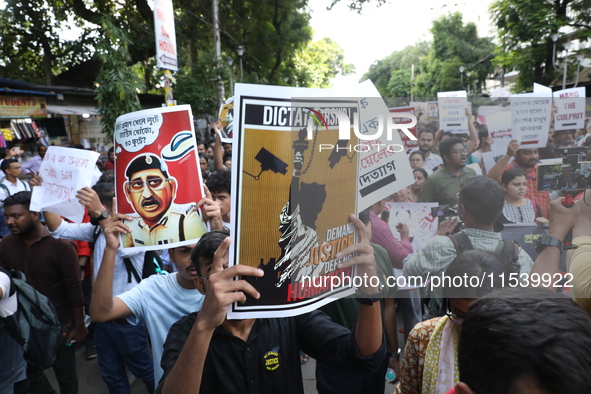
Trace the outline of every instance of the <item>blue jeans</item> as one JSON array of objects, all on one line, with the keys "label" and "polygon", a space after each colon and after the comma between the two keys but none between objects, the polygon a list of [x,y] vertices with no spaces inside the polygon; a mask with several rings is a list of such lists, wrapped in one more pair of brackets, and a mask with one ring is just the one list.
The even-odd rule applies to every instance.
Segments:
[{"label": "blue jeans", "polygon": [[135,376],[143,380],[150,394],[154,391],[154,383],[153,362],[148,350],[147,332],[145,324],[142,320],[138,325],[123,324],[114,322],[98,323],[95,328],[94,339],[96,345],[100,372],[111,394],[130,394],[131,392],[125,368],[125,364]]}]

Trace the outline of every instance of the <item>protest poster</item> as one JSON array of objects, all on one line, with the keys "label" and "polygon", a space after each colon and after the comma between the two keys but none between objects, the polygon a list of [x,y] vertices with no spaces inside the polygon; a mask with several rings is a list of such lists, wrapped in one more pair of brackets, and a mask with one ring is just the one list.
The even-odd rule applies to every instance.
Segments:
[{"label": "protest poster", "polygon": [[580,87],[578,88],[573,88],[557,91],[553,93],[554,103],[556,107],[556,112],[554,115],[554,131],[578,129],[584,129],[585,115],[585,87]]},{"label": "protest poster", "polygon": [[486,116],[486,125],[490,136],[493,140],[492,150],[497,149],[505,150],[512,138],[511,113],[511,107],[499,107],[499,109],[495,112]]},{"label": "protest poster", "polygon": [[428,106],[427,115],[427,121],[430,122],[438,122],[439,120],[439,103],[436,101],[431,101],[427,102]]},{"label": "protest poster", "polygon": [[408,203],[386,202],[385,209],[390,212],[388,224],[395,238],[400,241],[400,234],[395,227],[400,223],[406,224],[409,228],[409,236],[413,249],[413,253],[418,252],[430,239],[434,237],[438,227],[438,218],[431,215],[431,208],[436,207],[438,203]]},{"label": "protest poster", "polygon": [[534,82],[533,85],[533,93],[539,96],[540,97],[547,97],[548,95],[552,96],[552,89],[549,87]]},{"label": "protest poster", "polygon": [[[429,117],[429,102],[417,102],[411,101],[408,106],[414,107],[415,111],[415,115],[417,118],[417,125],[425,125],[430,122]],[[437,119],[431,120],[434,122],[438,122],[438,116]]]},{"label": "protest poster", "polygon": [[[407,150],[413,148],[418,147],[418,140],[414,140],[410,138],[404,133],[400,131],[402,141],[404,145]],[[397,112],[410,113],[416,116],[414,107],[408,106],[410,107],[397,107],[388,109],[391,112]],[[393,118],[394,123],[399,123],[401,124],[410,123],[411,119],[407,118]],[[416,125],[408,129],[416,138],[418,138],[417,133]]]},{"label": "protest poster", "polygon": [[466,91],[455,91],[451,92],[437,92],[439,107],[439,128],[444,131],[449,131],[453,133],[469,133],[468,120],[465,111],[468,104]]},{"label": "protest poster", "polygon": [[400,116],[401,112],[390,112],[391,117],[386,117],[389,112],[378,91],[370,80],[366,80],[358,86],[358,93],[363,97],[360,101],[360,125],[354,124],[354,128],[359,127],[362,136],[369,139],[360,141],[359,157],[360,165],[358,179],[358,196],[357,206],[358,212],[370,207],[379,201],[391,195],[392,190],[399,190],[414,183],[414,176],[401,139],[401,134],[405,134],[408,138],[412,135],[408,129],[413,123],[403,123],[409,125],[405,127],[399,124],[400,129],[395,128],[397,120],[394,114],[398,113],[399,119],[410,119]]},{"label": "protest poster", "polygon": [[[327,113],[326,108],[337,108],[353,117],[359,110],[359,100],[330,96],[336,93],[327,90],[286,88],[268,86],[237,84],[235,92],[234,127],[238,129],[233,148],[232,195],[236,196],[231,207],[234,239],[230,255],[230,264],[240,263],[260,267],[266,274],[261,278],[250,278],[262,297],[258,300],[248,298],[247,303],[231,305],[228,311],[228,318],[242,318],[272,316],[289,316],[313,310],[337,297],[352,294],[353,288],[346,286],[330,287],[331,281],[325,286],[317,282],[333,278],[339,279],[353,275],[353,269],[337,269],[336,253],[354,242],[354,228],[347,215],[356,212],[356,195],[358,152],[349,148],[358,145],[358,139],[351,131],[349,140],[339,139],[338,118]],[[318,285],[314,285],[306,277],[315,277]],[[311,137],[307,127],[310,122]]]},{"label": "protest poster", "polygon": [[[541,227],[534,223],[511,223],[509,224],[504,224],[504,228],[501,232],[502,239],[504,239],[517,241],[523,250],[535,261],[539,253],[534,249],[538,239],[549,231],[547,227]],[[566,253],[561,253],[559,267],[560,271],[566,271]]]},{"label": "protest poster", "polygon": [[503,107],[494,105],[490,106],[481,105],[478,109],[478,113],[476,117],[476,121],[480,124],[487,124],[486,118],[497,113],[497,112]]},{"label": "protest poster", "polygon": [[506,146],[498,146],[498,144],[493,146],[493,150],[486,152],[482,153],[483,162],[485,170],[488,173],[495,164],[505,155],[506,151]]},{"label": "protest poster", "polygon": [[191,108],[188,104],[140,111],[123,115],[117,118],[115,128],[115,170],[117,205],[117,212],[132,216],[132,220],[125,223],[132,229],[131,233],[122,235],[122,247],[140,250],[165,249],[195,243],[206,230],[200,211],[194,209],[195,205],[204,195],[202,179],[197,157],[196,142]]},{"label": "protest poster", "polygon": [[[234,99],[234,127],[236,131],[233,150],[232,195],[236,196],[232,204],[232,229],[234,241],[230,250],[230,264],[247,264],[261,268],[266,274],[261,278],[247,278],[262,296],[257,300],[249,298],[245,304],[232,304],[228,310],[228,318],[281,317],[292,316],[313,310],[333,300],[354,293],[351,278],[355,271],[351,268],[339,269],[337,264],[353,257],[336,258],[335,254],[355,242],[355,229],[348,216],[360,212],[361,190],[374,180],[379,181],[393,174],[398,175],[400,168],[391,155],[376,157],[376,161],[366,165],[367,177],[359,169],[363,151],[368,147],[377,153],[384,152],[383,146],[369,145],[373,130],[384,129],[391,115],[381,97],[369,96],[376,88],[369,82],[353,92],[359,97],[352,98],[331,90],[237,84]],[[382,185],[363,197],[383,198],[384,189],[400,181],[394,177],[389,184]],[[390,132],[404,151],[397,130]],[[406,153],[396,153],[408,165]],[[346,132],[346,136],[341,135],[341,124]],[[374,169],[383,167],[384,173]],[[388,136],[385,131],[380,138]]]},{"label": "protest poster", "polygon": [[520,144],[520,148],[527,149],[541,148],[547,145],[548,134],[552,109],[552,92],[541,93],[530,93],[518,94],[510,96],[512,139],[517,140]]},{"label": "protest poster", "polygon": [[82,223],[84,212],[84,208],[76,197],[77,191],[84,187],[91,186],[96,163],[100,154],[92,151],[63,147],[49,146],[40,168],[39,174],[43,180],[42,186],[33,188],[30,206],[30,210],[37,212],[45,211],[55,213],[77,223]]},{"label": "protest poster", "polygon": [[490,93],[490,97],[493,98],[499,98],[510,97],[511,93],[511,88],[509,87],[502,87],[492,90]]},{"label": "protest poster", "polygon": [[233,102],[235,98],[231,97],[224,102],[224,104],[220,107],[219,114],[219,120],[221,123],[220,138],[223,143],[232,143],[233,135],[233,119],[234,113],[233,108],[234,104]]}]

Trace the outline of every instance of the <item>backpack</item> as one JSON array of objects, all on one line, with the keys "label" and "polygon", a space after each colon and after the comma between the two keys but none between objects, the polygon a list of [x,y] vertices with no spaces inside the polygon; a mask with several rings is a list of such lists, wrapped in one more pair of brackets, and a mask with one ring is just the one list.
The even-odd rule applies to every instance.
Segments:
[{"label": "backpack", "polygon": [[[504,239],[502,238],[494,252],[510,263],[515,272],[519,272],[520,266],[518,262],[518,258],[519,246],[517,242]],[[451,239],[458,255],[465,251],[474,249],[469,237],[465,234],[460,232],[458,233],[452,234],[446,236]]]},{"label": "backpack", "polygon": [[131,276],[133,276],[139,284],[143,278],[144,279],[154,274],[159,274],[163,272],[161,266],[162,268],[163,263],[160,256],[154,251],[146,251],[144,255],[144,260],[141,278],[135,267],[129,258],[123,258],[126,269],[128,273],[128,283],[131,283]]},{"label": "backpack", "polygon": [[[159,254],[154,251],[146,251],[144,255],[144,261],[142,269],[142,275],[140,276],[132,262],[130,258],[123,258],[124,263],[128,274],[128,279],[127,283],[131,283],[132,279],[132,275],[135,278],[137,283],[140,283],[142,279],[144,279],[154,274],[161,273],[162,269],[163,263]],[[96,241],[102,230],[101,230],[100,226],[96,226],[93,234],[94,242]]]},{"label": "backpack", "polygon": [[36,369],[43,370],[52,366],[56,358],[61,332],[61,326],[55,308],[50,300],[27,283],[25,275],[17,270],[8,271],[0,266],[1,271],[7,274],[11,279],[11,287],[10,294],[17,293],[18,308],[16,313],[9,317],[0,319],[0,327],[5,328],[10,335],[23,347],[28,366]]}]

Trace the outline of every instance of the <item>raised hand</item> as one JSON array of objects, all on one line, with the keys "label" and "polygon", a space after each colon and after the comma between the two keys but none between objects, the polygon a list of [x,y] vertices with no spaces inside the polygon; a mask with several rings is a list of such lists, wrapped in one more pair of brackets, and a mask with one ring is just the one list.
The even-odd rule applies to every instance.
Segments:
[{"label": "raised hand", "polygon": [[245,265],[237,265],[227,268],[228,262],[228,249],[231,242],[229,236],[220,245],[214,254],[213,262],[208,265],[203,265],[200,272],[202,276],[195,278],[196,285],[198,289],[205,293],[205,297],[202,309],[199,313],[197,322],[203,329],[212,330],[221,325],[225,320],[228,306],[235,302],[245,302],[247,294],[257,299],[260,297],[259,292],[249,283],[243,279],[237,280],[232,279],[237,276],[250,276],[261,277],[265,274],[261,269]]},{"label": "raised hand", "polygon": [[210,221],[210,226],[212,230],[219,230],[224,227],[221,215],[221,210],[219,204],[213,200],[211,193],[207,187],[208,186],[204,186],[206,196],[199,201],[194,208],[195,211],[201,208],[205,221]]}]

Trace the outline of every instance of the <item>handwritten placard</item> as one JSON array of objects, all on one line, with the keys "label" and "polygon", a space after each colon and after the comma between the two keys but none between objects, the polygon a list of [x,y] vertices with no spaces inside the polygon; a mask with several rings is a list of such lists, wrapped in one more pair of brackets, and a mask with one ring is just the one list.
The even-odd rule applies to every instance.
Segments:
[{"label": "handwritten placard", "polygon": [[84,208],[75,197],[77,191],[83,187],[91,185],[99,153],[86,150],[70,148],[50,146],[47,151],[42,163],[39,173],[43,180],[41,187],[34,187],[30,207],[31,211],[46,211],[58,214],[80,224],[84,214]]}]

